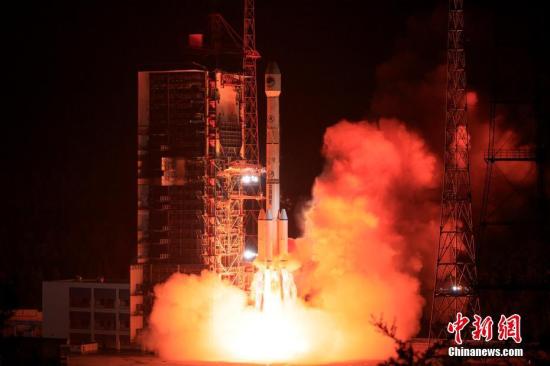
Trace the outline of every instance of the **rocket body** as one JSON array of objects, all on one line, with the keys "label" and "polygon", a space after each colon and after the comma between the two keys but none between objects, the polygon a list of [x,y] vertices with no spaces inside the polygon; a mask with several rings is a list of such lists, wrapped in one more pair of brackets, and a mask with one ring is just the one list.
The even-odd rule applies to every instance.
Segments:
[{"label": "rocket body", "polygon": [[267,98],[267,115],[266,158],[266,170],[267,174],[266,179],[266,210],[271,210],[274,217],[278,217],[280,202],[280,130],[279,105],[279,98],[281,91],[281,74],[276,64],[270,63],[266,71],[265,78],[265,91]]},{"label": "rocket body", "polygon": [[265,91],[267,98],[266,174],[266,210],[261,212],[258,218],[258,261],[268,266],[274,262],[286,262],[288,255],[288,218],[285,210],[280,208],[280,129],[279,106],[279,97],[281,93],[281,73],[276,63],[270,63],[266,69],[265,78]]},{"label": "rocket body", "polygon": [[271,311],[271,309],[279,309],[282,304],[295,301],[297,297],[297,292],[292,273],[297,267],[289,261],[288,250],[288,218],[285,210],[280,208],[280,137],[279,98],[281,91],[281,74],[276,64],[271,62],[266,69],[265,78],[265,92],[267,97],[266,150],[266,193],[265,210],[261,210],[258,219],[258,253],[255,263],[258,269],[254,276],[252,287],[252,293],[257,308],[263,311]]}]

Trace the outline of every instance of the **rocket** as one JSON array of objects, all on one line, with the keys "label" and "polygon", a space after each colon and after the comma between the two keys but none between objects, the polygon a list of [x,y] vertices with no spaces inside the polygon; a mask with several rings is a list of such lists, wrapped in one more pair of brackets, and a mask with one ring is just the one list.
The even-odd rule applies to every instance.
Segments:
[{"label": "rocket", "polygon": [[279,97],[281,93],[281,73],[276,63],[270,62],[267,67],[265,74],[265,91],[267,98],[267,118],[266,159],[266,209],[260,211],[258,219],[258,252],[257,261],[267,266],[286,263],[288,256],[288,218],[285,210],[280,208],[280,130],[279,107]]}]

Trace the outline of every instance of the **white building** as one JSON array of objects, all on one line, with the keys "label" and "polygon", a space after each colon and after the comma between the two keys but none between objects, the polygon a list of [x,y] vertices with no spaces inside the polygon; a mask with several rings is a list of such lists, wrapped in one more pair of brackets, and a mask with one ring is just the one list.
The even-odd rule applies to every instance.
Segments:
[{"label": "white building", "polygon": [[46,281],[42,283],[43,327],[42,331],[43,337],[52,338],[64,338],[69,340],[70,344],[79,344],[93,342],[97,342],[100,347],[114,349],[128,348],[130,344],[130,319],[129,306],[130,302],[129,283],[114,283],[104,281],[75,279],[77,280]]}]

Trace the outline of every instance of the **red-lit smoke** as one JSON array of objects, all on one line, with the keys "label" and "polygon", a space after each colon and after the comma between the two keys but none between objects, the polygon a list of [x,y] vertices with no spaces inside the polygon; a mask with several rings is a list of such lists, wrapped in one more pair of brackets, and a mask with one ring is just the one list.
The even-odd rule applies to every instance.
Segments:
[{"label": "red-lit smoke", "polygon": [[389,323],[395,322],[399,338],[409,338],[417,332],[424,302],[419,292],[418,273],[423,265],[420,253],[433,245],[436,230],[437,207],[422,201],[425,193],[437,185],[434,172],[436,160],[426,149],[424,142],[397,120],[381,120],[377,123],[342,121],[326,130],[323,152],[327,163],[324,172],[315,182],[312,201],[304,214],[304,236],[295,240],[294,258],[303,265],[296,273],[300,300],[275,314],[265,314],[247,304],[245,293],[221,281],[213,275],[205,273],[201,276],[174,275],[164,284],[156,287],[156,301],[150,321],[151,331],[146,338],[146,346],[157,351],[163,358],[181,360],[212,360],[262,362],[324,362],[357,359],[382,359],[394,353],[394,343],[378,332],[372,324],[372,319],[382,317]]},{"label": "red-lit smoke", "polygon": [[418,332],[423,300],[420,295],[418,273],[423,265],[421,253],[433,249],[438,207],[429,202],[423,202],[426,192],[437,185],[434,172],[436,160],[427,150],[423,140],[396,120],[381,119],[378,124],[364,122],[354,123],[343,121],[329,128],[325,135],[323,152],[327,162],[324,172],[315,182],[312,201],[304,216],[304,237],[297,240],[297,253],[304,265],[298,276],[298,289],[310,299],[310,303],[325,310],[337,319],[342,333],[347,335],[349,341],[341,352],[347,359],[384,357],[391,353],[393,345],[375,331],[370,323],[373,317],[381,316],[388,322],[395,322],[400,337],[407,338]]}]

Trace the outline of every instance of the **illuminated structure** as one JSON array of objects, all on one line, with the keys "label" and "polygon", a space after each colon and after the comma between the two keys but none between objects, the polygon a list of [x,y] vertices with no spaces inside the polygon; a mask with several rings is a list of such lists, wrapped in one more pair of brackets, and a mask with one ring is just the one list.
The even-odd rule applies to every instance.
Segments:
[{"label": "illuminated structure", "polygon": [[[257,60],[261,57],[256,48],[255,21],[255,0],[244,0],[244,22],[242,44],[243,89],[244,115],[244,156],[247,162],[252,165],[260,165],[259,155],[257,98]],[[257,247],[257,219],[260,208],[260,200],[262,197],[261,185],[250,185],[246,187],[246,194],[257,199],[251,199],[246,201],[244,206],[246,235],[245,240],[247,246]]]},{"label": "illuminated structure", "polygon": [[269,266],[275,261],[283,262],[287,260],[288,252],[288,219],[285,209],[280,210],[280,182],[279,178],[280,164],[280,129],[279,106],[279,98],[281,91],[281,74],[277,64],[272,62],[267,66],[265,77],[265,91],[267,98],[266,174],[266,210],[259,213],[258,220],[258,253],[257,262]]},{"label": "illuminated structure", "polygon": [[288,262],[288,219],[285,209],[280,209],[280,133],[279,98],[281,91],[281,73],[276,63],[272,62],[267,67],[265,74],[265,91],[267,98],[266,151],[266,199],[265,210],[261,210],[258,216],[258,250],[257,257],[254,263],[258,270],[254,275],[251,285],[251,294],[256,308],[266,313],[275,311],[285,304],[293,303],[296,299],[297,291],[292,272]]},{"label": "illuminated structure", "polygon": [[449,0],[448,29],[446,110],[445,131],[444,173],[439,243],[437,255],[436,272],[429,332],[429,338],[448,338],[446,330],[447,323],[456,317],[457,312],[470,315],[479,312],[479,303],[476,287],[477,282],[476,253],[474,239],[471,202],[470,167],[469,151],[470,147],[467,117],[466,84],[464,41],[463,29],[464,25],[463,0]]},{"label": "illuminated structure", "polygon": [[243,70],[244,80],[243,89],[244,107],[245,149],[245,156],[248,162],[252,164],[259,164],[258,125],[257,100],[257,90],[256,61],[261,57],[255,46],[255,19],[254,0],[244,0],[244,17],[243,42]]},{"label": "illuminated structure", "polygon": [[232,180],[228,183],[226,177],[221,174],[230,162],[241,160],[242,138],[239,96],[241,81],[241,75],[228,73],[189,68],[163,71],[139,71],[138,144],[138,224],[137,263],[131,267],[131,287],[132,337],[138,329],[143,328],[152,307],[154,285],[164,281],[174,272],[197,273],[204,269],[209,269],[232,281],[240,282],[240,257],[243,251],[242,202],[233,200],[225,193]]},{"label": "illuminated structure", "polygon": [[254,47],[253,1],[245,1],[245,32],[242,43],[244,49],[243,70],[228,71],[219,68],[219,58],[224,52],[222,30],[234,43],[239,37],[219,13],[210,17],[211,25],[210,48],[203,47],[201,35],[190,35],[190,46],[198,51],[199,55],[216,55],[214,66],[191,66],[138,72],[138,212],[137,259],[130,272],[131,310],[131,336],[133,340],[147,324],[147,319],[152,309],[155,285],[164,281],[176,272],[197,274],[204,270],[210,270],[237,287],[246,288],[251,279],[245,278],[245,265],[243,261],[247,234],[255,235],[256,218],[246,224],[247,209],[254,213],[262,200],[260,178],[262,170],[258,163],[256,69],[256,59],[260,56]]}]

